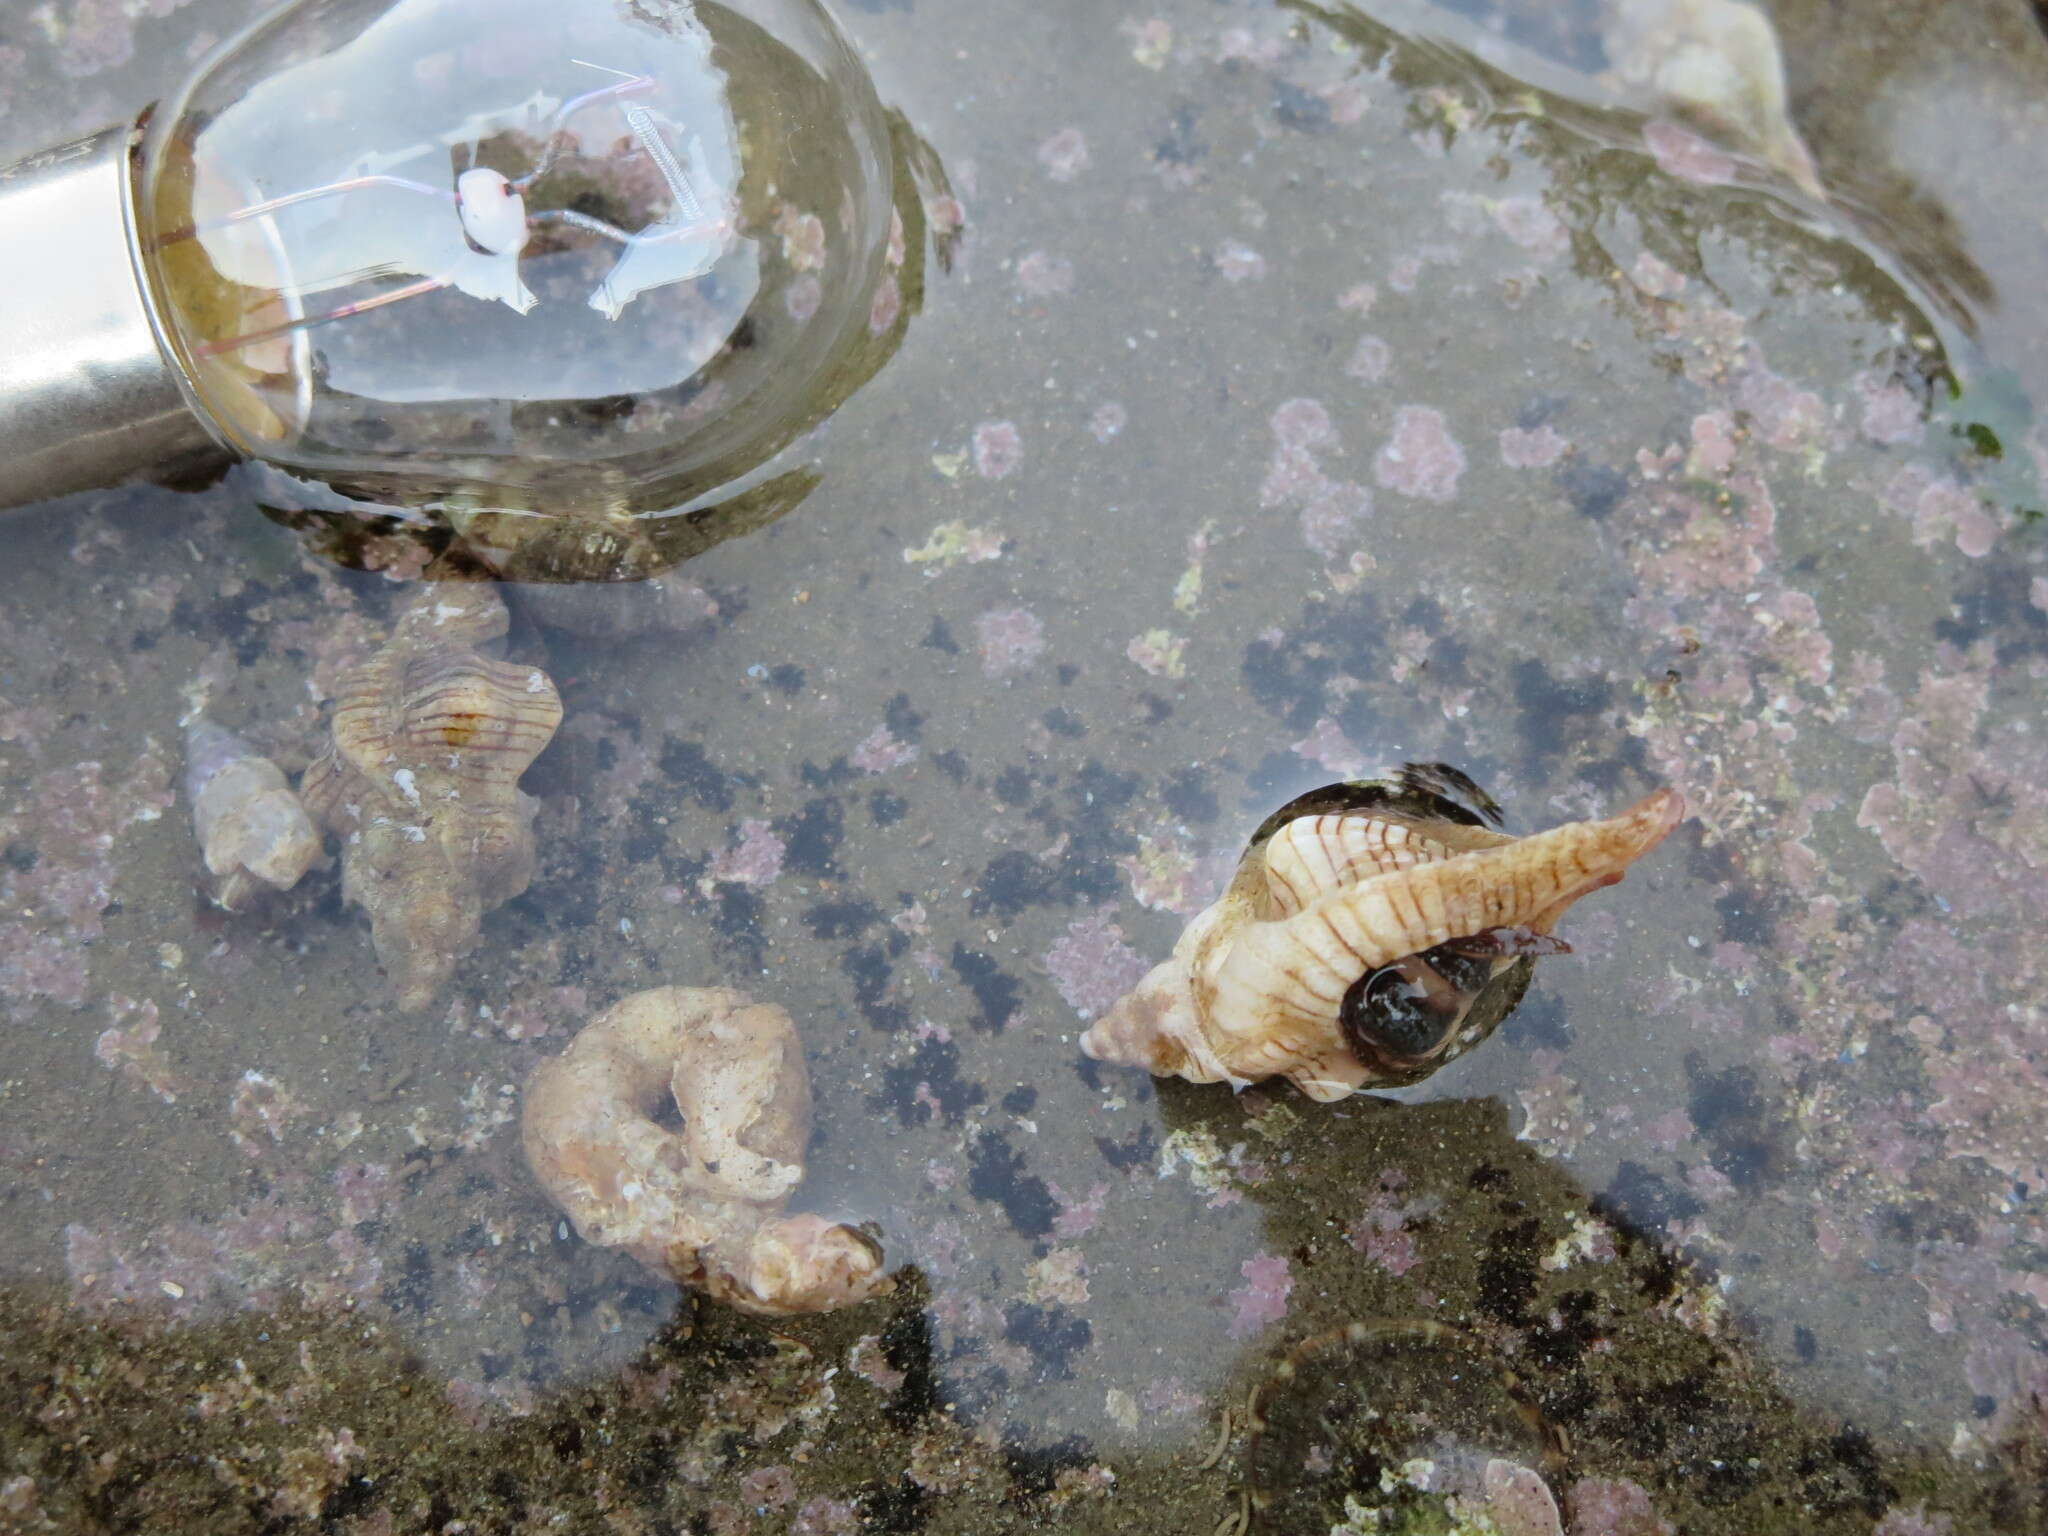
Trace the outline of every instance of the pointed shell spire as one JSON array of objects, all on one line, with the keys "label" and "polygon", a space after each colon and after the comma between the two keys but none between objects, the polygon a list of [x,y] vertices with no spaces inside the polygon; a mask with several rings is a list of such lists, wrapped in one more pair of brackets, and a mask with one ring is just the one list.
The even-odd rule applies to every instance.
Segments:
[{"label": "pointed shell spire", "polygon": [[1287,1076],[1312,1098],[1332,1101],[1373,1083],[1414,1080],[1475,1044],[1500,1016],[1477,1028],[1462,1018],[1423,1054],[1360,1055],[1355,1017],[1346,1020],[1363,984],[1382,970],[1446,948],[1494,957],[1494,972],[1563,947],[1545,938],[1574,901],[1621,878],[1629,865],[1662,840],[1684,814],[1677,793],[1661,788],[1618,817],[1570,824],[1520,839],[1461,822],[1386,810],[1296,817],[1250,851],[1221,901],[1193,920],[1171,957],[1089,1030],[1081,1042],[1088,1056],[1198,1081],[1229,1081],[1238,1086],[1272,1076]]}]

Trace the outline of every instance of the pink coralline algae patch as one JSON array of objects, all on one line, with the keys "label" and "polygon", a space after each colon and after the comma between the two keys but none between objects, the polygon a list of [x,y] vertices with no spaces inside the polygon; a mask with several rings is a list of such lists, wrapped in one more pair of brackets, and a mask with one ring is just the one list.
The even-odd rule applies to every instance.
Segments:
[{"label": "pink coralline algae patch", "polygon": [[[1680,678],[1642,689],[1628,726],[1645,744],[1648,771],[1684,790],[1704,843],[1737,872],[1728,889],[1763,888],[1779,910],[1737,955],[1707,940],[1690,968],[1697,979],[1651,1006],[1764,1065],[1808,1180],[1815,1284],[1833,1267],[1905,1270],[1899,1243],[1871,1213],[1916,1204],[1970,1212],[1962,1241],[1913,1243],[1909,1273],[1927,1291],[1926,1326],[1951,1337],[1943,1352],[1966,1376],[1937,1391],[1967,1390],[1990,1408],[1955,1411],[1965,1455],[2037,1413],[2043,1371],[2038,1307],[2042,1223],[2014,1199],[2014,1187],[2047,1184],[2048,979],[2034,931],[2048,896],[2048,819],[2033,788],[2048,777],[2048,748],[2026,706],[2040,663],[1999,653],[1997,629],[1973,648],[1906,644],[1883,602],[1854,613],[1881,626],[1873,644],[1913,658],[1894,692],[1883,660],[1867,651],[1836,658],[1821,610],[1781,557],[1768,464],[1789,449],[1788,479],[1835,446],[1866,468],[1848,478],[1881,512],[1868,536],[1880,551],[1928,547],[1916,567],[1937,596],[1980,577],[1961,559],[2004,557],[2000,516],[1944,466],[1893,461],[1849,441],[1849,429],[1884,447],[1918,442],[1920,425],[1906,385],[1875,372],[1859,377],[1838,425],[1803,388],[1767,374],[1743,336],[1743,318],[1700,301],[1644,307],[1678,341],[1686,375],[1704,395],[1690,438],[1638,456],[1639,480],[1604,525],[1634,584],[1625,612],[1647,651],[1663,646]],[[1715,1225],[1742,1222],[1726,1177],[1695,1148],[1672,1161]],[[1567,1140],[1580,1119],[1554,1066],[1523,1094],[1533,1128],[1548,1122]],[[1610,1485],[1599,1498],[1611,1520],[1575,1509],[1574,1530],[1660,1531],[1666,1523]],[[1675,1111],[1638,1127],[1644,1142],[1669,1154],[1700,1138]],[[1900,1066],[1884,1077],[1854,1064],[1880,1045]],[[1897,889],[1901,906],[1872,896]]]},{"label": "pink coralline algae patch", "polygon": [[[1686,691],[1687,729],[1659,703],[1642,722],[1661,772],[1681,788],[1709,826],[1756,823],[1756,785],[1779,779],[1776,755],[1797,735],[1797,719],[1811,707],[1793,684],[1825,684],[1833,674],[1832,648],[1812,598],[1765,573],[1776,560],[1775,507],[1767,486],[1746,464],[1738,464],[1723,481],[1727,493],[1711,500],[1664,478],[1675,447],[1660,461],[1643,464],[1647,494],[1632,501],[1626,551],[1639,588],[1625,608],[1630,620],[1700,652]],[[1801,854],[1787,846],[1810,831],[1810,806],[1783,825],[1769,855],[1774,879],[1796,878]],[[1699,752],[1697,732],[1706,713],[1731,737],[1719,755]]]},{"label": "pink coralline algae patch", "polygon": [[249,1156],[260,1156],[270,1144],[281,1142],[292,1122],[305,1114],[308,1107],[276,1080],[254,1069],[244,1072],[231,1094],[229,1108],[230,1139]]},{"label": "pink coralline algae patch", "polygon": [[66,1228],[66,1263],[75,1304],[96,1309],[127,1305],[161,1307],[176,1316],[189,1317],[209,1302],[273,1307],[292,1296],[318,1307],[374,1297],[381,1281],[381,1263],[349,1229],[331,1230],[332,1222],[310,1206],[266,1196],[209,1223],[178,1222],[131,1240],[76,1223]]},{"label": "pink coralline algae patch", "polygon": [[1361,774],[1369,765],[1368,761],[1348,740],[1334,718],[1325,716],[1320,718],[1308,737],[1291,744],[1291,751],[1340,778],[1350,778]]},{"label": "pink coralline algae patch", "polygon": [[902,300],[899,280],[893,272],[885,272],[879,281],[872,298],[868,322],[869,334],[879,337],[891,330],[901,316]]},{"label": "pink coralline algae patch", "polygon": [[1122,929],[1112,918],[1113,908],[1103,908],[1070,922],[1066,934],[1045,953],[1044,964],[1061,996],[1083,1020],[1095,1018],[1136,986],[1149,969],[1148,962],[1126,943]]},{"label": "pink coralline algae patch", "polygon": [[1242,1262],[1240,1269],[1246,1283],[1229,1293],[1235,1309],[1228,1331],[1230,1339],[1240,1340],[1251,1337],[1285,1317],[1294,1282],[1290,1274],[1288,1262],[1284,1257],[1263,1254]]},{"label": "pink coralline algae patch", "polygon": [[786,850],[785,841],[774,833],[768,820],[748,818],[741,822],[737,840],[733,847],[719,853],[710,866],[709,877],[712,881],[737,883],[756,887],[770,884],[780,875]]},{"label": "pink coralline algae patch", "polygon": [[587,991],[580,986],[524,988],[517,992],[503,1005],[494,1009],[484,1005],[478,1009],[505,1039],[516,1042],[539,1039],[559,1030],[571,1034],[584,1023],[591,1011]]},{"label": "pink coralline algae patch", "polygon": [[818,1496],[807,1501],[799,1508],[791,1528],[791,1536],[857,1536],[865,1524],[859,1505],[852,1501]]},{"label": "pink coralline algae patch", "polygon": [[1364,1214],[1347,1229],[1347,1241],[1369,1262],[1376,1264],[1395,1277],[1403,1276],[1421,1260],[1410,1222],[1427,1212],[1424,1202],[1404,1202],[1400,1196],[1408,1181],[1402,1171],[1382,1170],[1375,1193]]},{"label": "pink coralline algae patch", "polygon": [[166,1103],[175,1103],[182,1084],[158,1043],[160,1032],[159,1010],[154,1002],[114,997],[108,1007],[118,1022],[98,1036],[94,1048],[95,1058],[139,1086],[147,1089]]},{"label": "pink coralline algae patch", "polygon": [[1765,366],[1760,350],[1753,343],[1746,348],[1734,403],[1751,418],[1766,443],[1782,451],[1803,451],[1819,447],[1826,435],[1830,417],[1818,393],[1803,389]]},{"label": "pink coralline algae patch", "polygon": [[1063,1238],[1075,1238],[1085,1235],[1096,1227],[1102,1217],[1109,1188],[1108,1184],[1099,1182],[1093,1185],[1085,1199],[1077,1199],[1054,1182],[1047,1186],[1059,1209],[1053,1223],[1053,1235]]},{"label": "pink coralline algae patch", "polygon": [[[1991,684],[1989,658],[1950,655],[1945,666],[1928,670],[1891,741],[1896,767],[1894,779],[1871,787],[1856,818],[1933,897],[1944,918],[2007,932],[2002,945],[2016,955],[2026,953],[2027,918],[2048,905],[2048,815],[2026,792],[2048,769],[2048,749],[2023,720],[1987,721]],[[1941,921],[1903,928],[1893,943],[1903,951],[1889,973],[1903,1004],[1927,1009],[1908,1018],[1905,1031],[1920,1045],[1931,1095],[1924,1121],[1941,1132],[1946,1156],[1978,1160],[2006,1178],[2036,1185],[2048,1180],[2048,1128],[2038,1112],[2048,1088],[2048,1012],[2038,1004],[2045,977],[2038,966],[2022,964],[2015,974],[1988,973],[1976,957],[1986,938],[1966,949]]]},{"label": "pink coralline algae patch", "polygon": [[1527,196],[1505,198],[1495,206],[1493,212],[1494,221],[1505,234],[1519,246],[1542,261],[1554,260],[1570,248],[1569,231],[1563,223],[1539,198]]},{"label": "pink coralline algae patch", "polygon": [[1074,289],[1075,271],[1072,261],[1035,249],[1019,260],[1015,270],[1015,280],[1020,291],[1030,297],[1054,297],[1070,293]]},{"label": "pink coralline algae patch", "polygon": [[805,273],[790,283],[784,294],[784,305],[791,318],[799,323],[806,322],[816,314],[822,303],[823,289],[821,281],[815,274]]},{"label": "pink coralline algae patch", "polygon": [[1496,1458],[1485,1463],[1482,1486],[1485,1502],[1483,1517],[1500,1536],[1562,1536],[1560,1513],[1546,1481],[1535,1469]]},{"label": "pink coralline algae patch", "polygon": [[1974,560],[1990,553],[2003,529],[1977,496],[1951,478],[1936,473],[1920,465],[1908,465],[1899,470],[1884,487],[1880,497],[1886,508],[1911,519],[1913,542],[1926,549],[1951,536],[1958,550]]},{"label": "pink coralline algae patch", "polygon": [[916,761],[919,755],[918,746],[899,741],[885,724],[875,728],[852,752],[849,760],[855,768],[872,775],[878,775]]},{"label": "pink coralline algae patch", "polygon": [[1629,279],[1635,287],[1648,296],[1662,298],[1673,297],[1683,290],[1688,280],[1684,275],[1652,253],[1645,250],[1638,255],[1629,272]]},{"label": "pink coralline algae patch", "polygon": [[985,676],[996,678],[1011,676],[1026,670],[1037,661],[1047,648],[1043,623],[1029,610],[1022,607],[988,611],[975,620],[976,646]]},{"label": "pink coralline algae patch", "polygon": [[1267,267],[1264,257],[1258,252],[1240,241],[1226,240],[1218,247],[1213,256],[1216,269],[1225,280],[1233,284],[1262,279],[1266,274]]},{"label": "pink coralline algae patch", "polygon": [[1673,1108],[1663,1115],[1642,1124],[1642,1135],[1647,1144],[1662,1151],[1672,1151],[1695,1134],[1696,1128],[1684,1108]]},{"label": "pink coralline algae patch", "polygon": [[797,272],[815,272],[823,269],[827,259],[827,234],[822,220],[814,213],[802,212],[792,205],[783,204],[773,228],[781,240],[783,260]]},{"label": "pink coralline algae patch", "polygon": [[1038,147],[1037,158],[1048,176],[1056,182],[1071,182],[1089,167],[1090,159],[1086,138],[1079,128],[1069,127],[1054,133]]},{"label": "pink coralline algae patch", "polygon": [[1701,185],[1724,185],[1734,180],[1739,166],[1733,159],[1696,134],[1671,122],[1658,120],[1646,123],[1643,130],[1644,141],[1660,168],[1676,178]]},{"label": "pink coralline algae patch", "polygon": [[1392,355],[1390,345],[1378,335],[1368,334],[1360,337],[1343,371],[1350,377],[1365,383],[1376,384],[1384,380],[1390,368]]},{"label": "pink coralline algae patch", "polygon": [[1373,509],[1371,493],[1366,487],[1349,482],[1326,481],[1309,499],[1299,515],[1303,541],[1309,549],[1331,562],[1339,561],[1356,542],[1358,533]]},{"label": "pink coralline algae patch", "polygon": [[1261,506],[1272,508],[1292,505],[1300,508],[1302,535],[1308,547],[1332,562],[1340,560],[1373,506],[1369,489],[1354,483],[1330,479],[1321,470],[1315,451],[1339,447],[1339,440],[1326,408],[1313,398],[1297,398],[1282,403],[1268,420],[1276,445],[1260,494]]},{"label": "pink coralline algae patch", "polygon": [[1565,1508],[1571,1536],[1674,1536],[1674,1526],[1658,1515],[1647,1491],[1637,1483],[1624,1479],[1586,1478],[1575,1483],[1566,1496]]},{"label": "pink coralline algae patch", "polygon": [[333,1172],[332,1183],[340,1202],[340,1219],[344,1225],[352,1226],[378,1216],[398,1195],[389,1167],[375,1163],[344,1164]]},{"label": "pink coralline algae patch", "polygon": [[1944,1513],[1928,1513],[1924,1504],[1916,1504],[1908,1508],[1895,1508],[1887,1512],[1874,1529],[1871,1536],[1952,1536],[1954,1525],[1952,1518]]},{"label": "pink coralline algae patch", "polygon": [[1451,435],[1443,414],[1432,407],[1409,405],[1397,410],[1392,437],[1375,458],[1375,475],[1382,486],[1403,495],[1441,502],[1451,500],[1466,466],[1465,452]]},{"label": "pink coralline algae patch", "polygon": [[1329,482],[1322,473],[1313,454],[1305,449],[1289,447],[1283,443],[1274,454],[1260,492],[1261,506],[1268,508],[1304,503],[1323,489]]},{"label": "pink coralline algae patch", "polygon": [[787,1466],[777,1464],[755,1469],[740,1481],[740,1495],[745,1504],[757,1514],[764,1514],[795,1501],[798,1490],[794,1475]]},{"label": "pink coralline algae patch", "polygon": [[1327,409],[1318,401],[1307,398],[1296,398],[1284,402],[1273,412],[1269,424],[1282,449],[1294,450],[1336,446],[1337,436]]},{"label": "pink coralline algae patch", "polygon": [[1696,479],[1716,479],[1726,476],[1733,468],[1742,448],[1732,412],[1718,410],[1702,413],[1694,418],[1690,428],[1691,446],[1685,465],[1687,476]]},{"label": "pink coralline algae patch", "polygon": [[1499,451],[1503,463],[1510,468],[1547,468],[1557,463],[1571,448],[1570,441],[1546,424],[1532,429],[1514,428],[1504,429],[1499,435]]},{"label": "pink coralline algae patch", "polygon": [[977,472],[983,479],[996,480],[1005,478],[1015,471],[1021,463],[1023,455],[1021,435],[1013,422],[1003,420],[983,423],[975,428],[972,438],[972,457]]},{"label": "pink coralline algae patch", "polygon": [[1922,401],[1894,375],[1876,370],[1867,370],[1856,374],[1853,385],[1862,405],[1859,430],[1872,442],[1886,447],[1918,443],[1925,433],[1925,411]]},{"label": "pink coralline algae patch", "polygon": [[1226,64],[1237,63],[1249,64],[1262,68],[1270,68],[1278,64],[1288,51],[1286,43],[1277,37],[1259,35],[1249,28],[1228,28],[1218,37],[1216,58]]},{"label": "pink coralline algae patch", "polygon": [[113,900],[117,869],[114,850],[118,836],[132,825],[158,819],[171,801],[169,764],[152,750],[142,755],[123,782],[108,784],[98,761],[77,763],[39,775],[7,814],[0,814],[0,844],[33,855],[0,863],[0,907],[8,916],[0,925],[0,998],[18,1007],[44,997],[69,1007],[83,1006],[88,991],[85,958],[80,948],[103,935],[102,912]]}]

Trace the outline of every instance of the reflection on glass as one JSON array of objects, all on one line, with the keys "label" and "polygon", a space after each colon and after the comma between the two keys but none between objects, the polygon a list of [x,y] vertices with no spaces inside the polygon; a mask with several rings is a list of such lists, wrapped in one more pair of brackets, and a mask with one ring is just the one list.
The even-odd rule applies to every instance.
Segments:
[{"label": "reflection on glass", "polygon": [[201,407],[235,448],[348,493],[420,506],[448,499],[524,507],[669,505],[696,466],[773,451],[783,421],[867,315],[890,227],[887,134],[866,76],[814,0],[753,0],[735,5],[578,0],[505,6],[480,0],[336,0],[291,8],[226,49],[152,125],[146,151],[142,244],[167,337],[193,378]]}]

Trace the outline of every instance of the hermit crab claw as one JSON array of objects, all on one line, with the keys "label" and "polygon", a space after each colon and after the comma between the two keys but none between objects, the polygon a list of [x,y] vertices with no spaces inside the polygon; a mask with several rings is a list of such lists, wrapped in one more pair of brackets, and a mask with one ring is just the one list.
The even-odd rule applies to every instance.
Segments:
[{"label": "hermit crab claw", "polygon": [[[1194,920],[1169,958],[1090,1029],[1081,1042],[1088,1056],[1198,1081],[1250,1082],[1285,1075],[1312,1098],[1334,1101],[1361,1087],[1416,1082],[1485,1038],[1520,999],[1536,957],[1567,949],[1550,931],[1575,901],[1622,878],[1628,866],[1662,840],[1684,815],[1681,796],[1662,788],[1617,817],[1570,824],[1520,839],[1489,829],[1490,801],[1479,814],[1443,794],[1448,770],[1409,768],[1389,783],[1356,786],[1350,807],[1276,818],[1263,841],[1255,841],[1222,899]],[[1328,791],[1296,803],[1330,804]]]}]

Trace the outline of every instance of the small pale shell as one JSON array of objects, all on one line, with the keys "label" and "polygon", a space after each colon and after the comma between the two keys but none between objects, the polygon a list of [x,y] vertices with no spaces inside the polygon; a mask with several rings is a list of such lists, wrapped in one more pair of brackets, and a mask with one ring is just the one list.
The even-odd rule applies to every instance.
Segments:
[{"label": "small pale shell", "polygon": [[288,891],[321,856],[321,840],[307,812],[275,764],[255,752],[244,740],[202,716],[191,721],[186,733],[186,793],[193,810],[194,828],[207,868],[214,881],[213,900],[228,910],[240,910],[266,891]]},{"label": "small pale shell", "polygon": [[[1522,839],[1491,830],[1422,781],[1418,770],[1366,809],[1325,811],[1319,803],[1264,827],[1220,902],[1193,919],[1174,952],[1082,1037],[1086,1055],[1197,1081],[1238,1085],[1284,1075],[1314,1099],[1335,1100],[1365,1086],[1413,1082],[1477,1044],[1519,1000],[1532,958],[1564,949],[1549,932],[1575,900],[1621,878],[1628,865],[1663,839],[1684,813],[1676,793],[1660,789],[1617,818],[1571,824]],[[1432,803],[1465,818],[1430,812]]]},{"label": "small pale shell", "polygon": [[[878,1245],[855,1228],[806,1214],[785,1217],[782,1210],[801,1181],[812,1106],[800,1039],[787,1012],[727,989],[664,987],[629,996],[588,1025],[562,1054],[537,1066],[527,1085],[521,1130],[527,1159],[538,1180],[587,1242],[625,1249],[650,1270],[746,1311],[770,1316],[823,1311],[857,1302],[888,1288]],[[669,1098],[684,1118],[681,1130],[668,1130],[654,1116]]]}]

